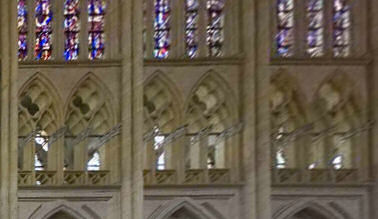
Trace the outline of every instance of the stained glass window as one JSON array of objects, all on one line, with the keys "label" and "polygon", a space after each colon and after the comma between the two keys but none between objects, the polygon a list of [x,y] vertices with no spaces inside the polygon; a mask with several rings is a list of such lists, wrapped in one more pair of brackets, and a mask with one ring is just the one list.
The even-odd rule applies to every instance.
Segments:
[{"label": "stained glass window", "polygon": [[333,9],[333,52],[335,57],[344,57],[349,55],[350,51],[350,38],[351,32],[350,7],[347,3],[347,0],[334,0]]},{"label": "stained glass window", "polygon": [[186,0],[185,8],[186,10],[186,17],[185,32],[186,40],[185,38],[186,46],[186,53],[188,57],[192,58],[196,56],[197,55],[198,45],[198,35],[197,31],[198,27],[198,14],[199,4],[198,0]]},{"label": "stained glass window", "polygon": [[155,0],[155,10],[154,33],[154,39],[155,43],[154,50],[154,57],[159,59],[163,59],[168,57],[170,44],[170,9],[169,0]]},{"label": "stained glass window", "polygon": [[293,36],[294,32],[293,27],[294,29],[294,0],[277,0],[277,33],[276,37],[277,55],[283,57],[289,57],[293,55],[293,46],[294,40]]},{"label": "stained glass window", "polygon": [[106,8],[106,4],[104,0],[88,0],[88,14],[89,34],[89,38],[88,36],[89,44],[89,59],[93,60],[94,59],[102,59],[104,55],[105,44],[104,23],[105,12]]},{"label": "stained glass window", "polygon": [[324,24],[323,23],[323,4],[324,4],[323,0],[308,0],[307,9],[308,24],[307,43],[307,53],[312,57],[317,57],[322,56],[324,52],[323,33]]},{"label": "stained glass window", "polygon": [[80,13],[79,8],[79,0],[65,0],[64,9],[64,18],[65,16],[64,23],[65,40],[64,47],[64,54],[65,60],[75,60],[78,58],[79,50],[79,34],[80,28],[79,17]]},{"label": "stained glass window", "polygon": [[51,58],[52,46],[52,22],[53,14],[51,8],[51,4],[50,0],[36,0],[35,16],[36,24],[36,28],[35,33],[36,31],[35,48],[35,56],[37,60],[48,60]]},{"label": "stained glass window", "polygon": [[27,46],[27,35],[28,21],[27,17],[28,15],[27,11],[26,0],[18,0],[17,11],[18,9],[18,58],[19,60],[23,60],[26,58],[28,49]]},{"label": "stained glass window", "polygon": [[225,0],[207,0],[207,12],[208,16],[207,35],[207,42],[209,50],[209,56],[219,56],[222,54],[223,36],[223,32],[224,20],[223,11],[225,3]]}]

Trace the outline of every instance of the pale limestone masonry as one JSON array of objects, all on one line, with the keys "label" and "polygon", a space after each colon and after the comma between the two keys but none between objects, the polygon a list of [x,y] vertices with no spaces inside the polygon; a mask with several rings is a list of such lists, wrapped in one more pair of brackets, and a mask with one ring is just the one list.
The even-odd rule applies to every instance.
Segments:
[{"label": "pale limestone masonry", "polygon": [[[207,19],[206,0],[199,0],[198,41],[199,55],[192,60],[185,55],[185,0],[171,0],[170,49],[168,59],[157,60],[153,57],[154,43],[154,0],[120,0],[108,0],[105,18],[105,55],[103,60],[88,61],[86,0],[80,0],[81,14],[80,53],[77,61],[64,61],[63,0],[53,0],[53,59],[46,61],[35,61],[33,55],[35,33],[34,0],[28,0],[28,57],[22,61],[17,60],[17,1],[1,0],[0,70],[1,74],[0,128],[0,219],[374,219],[378,216],[378,0],[361,0],[347,1],[351,8],[350,56],[335,59],[332,54],[332,0],[325,0],[324,56],[312,58],[305,54],[306,40],[306,25],[305,1],[295,0],[294,19],[294,57],[284,58],[275,56],[276,14],[276,0],[225,0],[223,25],[224,31],[221,57],[209,57],[206,38]],[[99,156],[99,164],[91,159]]]}]

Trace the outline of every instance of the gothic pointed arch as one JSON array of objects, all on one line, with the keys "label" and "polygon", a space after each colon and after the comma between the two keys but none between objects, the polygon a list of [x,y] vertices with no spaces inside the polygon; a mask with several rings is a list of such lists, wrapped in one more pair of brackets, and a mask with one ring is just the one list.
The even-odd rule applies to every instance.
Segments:
[{"label": "gothic pointed arch", "polygon": [[48,152],[51,146],[47,136],[54,134],[62,125],[61,100],[53,84],[41,73],[36,73],[23,85],[19,91],[18,118],[18,131],[19,135],[18,154],[19,155],[18,164],[19,168],[23,170],[41,170],[48,166]]},{"label": "gothic pointed arch", "polygon": [[298,218],[321,219],[352,219],[347,213],[336,210],[329,205],[319,203],[315,201],[310,201],[302,200],[284,208],[274,213],[273,218],[276,219],[294,219]]},{"label": "gothic pointed arch", "polygon": [[36,73],[26,82],[24,84],[19,91],[19,135],[25,135],[37,128],[45,131],[51,134],[61,125],[62,117],[62,112],[60,111],[62,108],[61,99],[51,81],[47,78],[41,73]]},{"label": "gothic pointed arch", "polygon": [[144,116],[145,120],[144,122],[146,131],[152,130],[154,126],[158,126],[160,130],[164,133],[168,133],[172,131],[179,126],[182,118],[182,98],[181,93],[174,84],[168,77],[166,74],[160,71],[157,71],[146,80],[144,84]]},{"label": "gothic pointed arch", "polygon": [[304,99],[302,96],[302,92],[294,77],[290,76],[289,73],[282,69],[271,76],[270,83],[271,90],[270,95],[270,106],[272,141],[272,157],[273,165],[277,168],[296,168],[300,166],[299,156],[301,156],[300,145],[298,136],[294,136],[295,130],[301,129],[306,124],[307,118],[306,108]]},{"label": "gothic pointed arch", "polygon": [[186,120],[189,128],[189,132],[198,132],[202,129],[211,125],[214,131],[220,132],[235,123],[237,116],[236,110],[237,102],[232,90],[225,80],[215,71],[211,70],[202,77],[200,79],[193,88],[185,104]]},{"label": "gothic pointed arch", "polygon": [[72,91],[65,107],[65,122],[72,134],[77,134],[84,130],[85,128],[90,127],[98,133],[102,133],[114,125],[114,112],[111,92],[96,75],[90,72],[83,77],[77,84]]},{"label": "gothic pointed arch", "polygon": [[[95,169],[99,168],[100,164],[104,161],[105,149],[101,144],[97,144],[100,140],[101,136],[107,133],[111,128],[115,126],[115,116],[111,92],[106,87],[100,79],[92,73],[88,73],[79,81],[73,90],[66,104],[65,119],[65,124],[68,131],[73,137],[65,139],[66,146],[65,155],[65,166],[72,167],[74,158],[73,143],[78,136],[82,135],[86,135],[85,142],[87,143],[79,142],[88,146],[82,146],[83,150],[87,150],[87,155],[82,154],[85,152],[75,152],[76,156],[82,156],[87,157],[88,166],[94,156],[96,160]],[[89,137],[87,136],[96,136],[98,137]],[[85,161],[81,161],[82,164]]]},{"label": "gothic pointed arch", "polygon": [[151,214],[148,218],[149,219],[171,219],[172,216],[182,216],[180,215],[191,216],[192,218],[199,219],[225,219],[221,214],[217,212],[218,213],[214,214],[202,206],[196,203],[193,199],[187,198],[179,198],[170,201],[162,205]]},{"label": "gothic pointed arch", "polygon": [[52,219],[56,217],[54,216],[65,216],[69,218],[70,219],[99,219],[100,217],[96,214],[92,213],[92,214],[87,213],[87,211],[79,207],[75,206],[70,206],[68,202],[66,201],[59,200],[59,201],[50,202],[42,205],[33,212],[28,218],[31,219]]},{"label": "gothic pointed arch", "polygon": [[357,167],[357,158],[359,155],[359,151],[355,146],[358,142],[354,135],[352,135],[353,131],[358,129],[363,123],[363,113],[360,109],[361,105],[361,99],[355,91],[355,85],[345,72],[337,70],[325,79],[319,86],[314,99],[314,109],[319,118],[318,124],[323,130],[327,130],[327,132],[320,136],[321,150],[326,154],[319,163],[337,169],[351,169]]},{"label": "gothic pointed arch", "polygon": [[[222,134],[227,130],[231,130],[238,123],[237,106],[237,102],[232,90],[224,79],[216,71],[209,71],[201,78],[193,88],[185,104],[185,119],[190,137],[190,144],[185,148],[186,160],[186,167],[190,169],[203,168],[214,169],[221,169],[228,168],[230,163],[225,160],[232,161],[232,149],[226,147],[226,139]],[[234,143],[229,142],[229,144],[238,144]]]}]

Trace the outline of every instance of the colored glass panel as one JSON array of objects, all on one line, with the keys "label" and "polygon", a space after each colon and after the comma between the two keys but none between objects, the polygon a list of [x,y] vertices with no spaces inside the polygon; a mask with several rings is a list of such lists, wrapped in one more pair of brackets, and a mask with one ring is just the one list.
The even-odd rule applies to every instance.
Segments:
[{"label": "colored glass panel", "polygon": [[323,0],[308,0],[307,11],[308,22],[307,45],[307,53],[312,57],[318,57],[323,55],[324,53],[324,41],[323,31],[324,27],[323,14]]},{"label": "colored glass panel", "polygon": [[168,57],[170,45],[170,11],[169,0],[155,0],[155,10],[154,33],[154,39],[155,43],[154,50],[154,57],[158,59],[163,59]]},{"label": "colored glass panel", "polygon": [[350,7],[347,3],[347,0],[334,0],[333,11],[333,52],[335,57],[347,57],[350,53],[350,44],[351,30]]},{"label": "colored glass panel", "polygon": [[185,40],[186,44],[186,53],[188,57],[192,58],[196,56],[197,55],[198,47],[198,32],[197,34],[198,26],[198,16],[199,4],[198,0],[186,0],[186,6],[185,4],[186,14],[185,34],[186,38]]},{"label": "colored glass panel", "polygon": [[283,57],[289,57],[293,55],[294,32],[293,28],[294,26],[294,1],[292,0],[277,0],[277,28],[276,43],[277,55]]},{"label": "colored glass panel", "polygon": [[88,36],[89,44],[89,59],[93,60],[96,59],[102,59],[104,56],[105,45],[104,22],[105,15],[106,5],[105,1],[101,0],[88,0],[88,14],[89,34],[89,38]]},{"label": "colored glass panel", "polygon": [[51,8],[51,0],[36,0],[35,17],[36,24],[36,28],[35,33],[36,33],[35,46],[35,56],[37,60],[47,60],[51,59],[52,45],[52,22],[53,14]]},{"label": "colored glass panel", "polygon": [[27,45],[28,21],[27,17],[28,15],[26,3],[26,0],[18,0],[17,10],[18,10],[17,19],[18,17],[18,59],[21,60],[25,60],[27,53],[28,49]]},{"label": "colored glass panel", "polygon": [[64,54],[65,60],[75,60],[78,58],[79,52],[79,40],[80,22],[79,18],[80,13],[79,8],[79,0],[65,0],[64,9],[64,18],[65,16],[64,23],[65,40],[64,49],[65,47]]},{"label": "colored glass panel", "polygon": [[225,0],[207,0],[207,12],[208,16],[207,35],[207,42],[209,50],[209,56],[213,56],[213,57],[222,55],[222,49],[224,36],[223,35],[224,20],[223,11],[225,3]]}]

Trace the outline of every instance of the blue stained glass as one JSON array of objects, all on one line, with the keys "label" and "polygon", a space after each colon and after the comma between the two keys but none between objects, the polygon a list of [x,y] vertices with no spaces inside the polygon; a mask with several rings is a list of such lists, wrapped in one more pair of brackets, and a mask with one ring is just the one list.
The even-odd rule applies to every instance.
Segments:
[{"label": "blue stained glass", "polygon": [[65,40],[65,47],[64,54],[65,60],[75,60],[78,58],[79,52],[79,38],[80,24],[79,17],[80,13],[79,8],[79,0],[65,0],[64,9],[64,14],[65,18],[64,22]]},{"label": "blue stained glass", "polygon": [[209,56],[214,56],[212,57],[220,56],[222,55],[223,39],[223,34],[224,18],[223,11],[225,3],[225,0],[207,0],[207,12],[208,16],[207,35],[207,42],[209,50]]},{"label": "blue stained glass", "polygon": [[323,55],[324,54],[323,35],[323,0],[308,0],[307,11],[308,24],[307,43],[307,53],[312,57],[318,57]]},{"label": "blue stained glass", "polygon": [[50,0],[36,0],[35,16],[36,24],[36,29],[35,52],[35,56],[37,60],[48,60],[51,58],[52,46],[52,22],[53,14],[51,10],[51,4]]},{"label": "blue stained glass", "polygon": [[294,4],[293,0],[277,0],[277,31],[276,40],[277,54],[282,57],[289,57],[293,55],[293,46],[294,40],[293,36],[294,18],[293,19],[294,14],[293,10],[294,8]]},{"label": "blue stained glass", "polygon": [[186,0],[186,26],[185,24],[186,32],[186,41],[185,39],[186,45],[186,52],[188,57],[193,58],[197,55],[198,45],[198,38],[197,34],[198,28],[198,16],[199,4],[198,0]]},{"label": "blue stained glass", "polygon": [[105,44],[104,23],[106,4],[104,0],[88,0],[88,12],[89,34],[88,38],[89,44],[89,59],[93,60],[96,59],[100,59],[104,58]]},{"label": "blue stained glass", "polygon": [[17,14],[18,24],[17,23],[18,29],[18,59],[21,60],[25,60],[27,53],[28,49],[27,44],[27,35],[28,21],[27,16],[28,16],[26,4],[26,0],[18,0],[17,8],[18,12]]},{"label": "blue stained glass", "polygon": [[333,13],[333,31],[334,29],[333,38],[333,46],[334,56],[339,57],[345,57],[349,55],[350,51],[350,41],[351,29],[350,12],[350,8],[346,0],[334,0]]},{"label": "blue stained glass", "polygon": [[154,39],[155,43],[154,50],[154,57],[158,59],[163,59],[168,57],[170,44],[170,11],[169,0],[155,0],[155,10],[154,33]]}]

